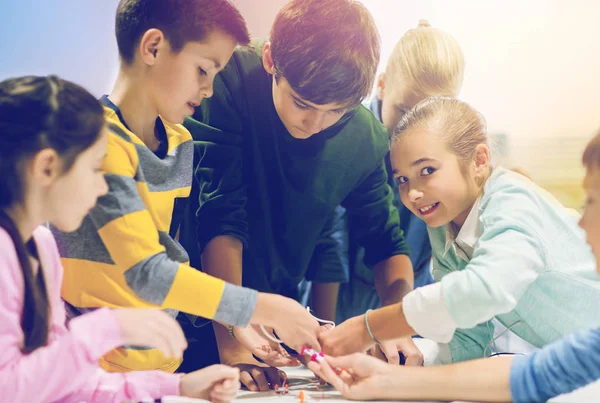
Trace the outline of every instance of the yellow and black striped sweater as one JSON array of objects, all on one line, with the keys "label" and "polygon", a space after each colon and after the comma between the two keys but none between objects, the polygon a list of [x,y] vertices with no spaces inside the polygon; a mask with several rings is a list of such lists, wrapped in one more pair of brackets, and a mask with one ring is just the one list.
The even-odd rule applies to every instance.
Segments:
[{"label": "yellow and black striped sweater", "polygon": [[[118,109],[107,97],[103,97],[106,118],[109,128],[107,154],[103,167],[110,192],[100,198],[77,232],[66,234],[53,229],[59,245],[65,272],[61,294],[76,314],[100,307],[160,307],[175,315],[180,311],[244,327],[249,321],[256,304],[256,291],[234,286],[191,268],[187,253],[169,234],[175,199],[189,196],[192,178],[193,148],[191,135],[183,126],[170,124],[158,118],[156,122],[161,145],[155,153],[129,130]],[[110,371],[162,369],[173,373],[181,362],[163,356],[158,350],[129,346],[125,346],[107,354],[101,361],[102,367]]]}]

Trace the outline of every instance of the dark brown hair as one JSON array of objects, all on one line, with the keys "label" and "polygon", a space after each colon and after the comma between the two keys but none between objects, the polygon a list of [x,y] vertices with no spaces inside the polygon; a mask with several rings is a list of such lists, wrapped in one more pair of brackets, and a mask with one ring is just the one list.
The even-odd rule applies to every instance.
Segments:
[{"label": "dark brown hair", "polygon": [[135,50],[145,32],[153,28],[161,30],[170,44],[173,51],[178,53],[190,41],[202,41],[213,29],[219,29],[230,35],[241,45],[247,45],[250,39],[245,21],[235,6],[229,0],[120,0],[116,14],[115,32],[120,56],[125,63],[130,64],[134,61]]},{"label": "dark brown hair", "polygon": [[32,269],[29,258],[32,252],[28,252],[25,243],[16,225],[5,210],[23,202],[25,192],[23,170],[26,162],[42,149],[53,148],[62,159],[64,173],[70,169],[79,154],[96,142],[104,124],[102,107],[92,95],[81,87],[54,76],[46,77],[29,76],[10,79],[0,82],[0,173],[0,225],[10,236],[15,247],[24,278],[24,304],[22,313],[21,324],[24,334],[23,352],[27,353],[47,344],[49,327],[49,304],[41,266],[36,277]]},{"label": "dark brown hair", "polygon": [[352,0],[292,0],[278,12],[270,35],[271,51],[275,69],[275,78],[285,77],[292,89],[307,101],[320,105],[336,103],[352,107],[357,105],[371,92],[380,56],[380,39],[378,30],[370,13],[360,2]]}]

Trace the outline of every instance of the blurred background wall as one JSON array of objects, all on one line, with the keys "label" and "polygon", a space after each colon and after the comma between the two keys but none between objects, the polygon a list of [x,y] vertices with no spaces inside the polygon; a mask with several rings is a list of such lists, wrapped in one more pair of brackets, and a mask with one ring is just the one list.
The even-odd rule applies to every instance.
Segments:
[{"label": "blurred background wall", "polygon": [[[382,67],[396,42],[405,31],[416,26],[419,19],[427,19],[432,26],[446,31],[454,36],[462,46],[467,62],[464,85],[460,97],[472,104],[485,115],[490,130],[501,143],[502,161],[505,165],[521,168],[570,207],[580,207],[583,198],[580,183],[583,174],[579,159],[584,145],[600,126],[600,2],[593,0],[530,0],[526,1],[430,0],[362,0],[374,15],[382,36]],[[119,63],[113,27],[114,11],[118,0],[20,0],[3,2],[0,6],[0,48],[1,54],[0,79],[17,75],[54,73],[81,84],[98,96],[110,90]],[[244,16],[254,37],[267,37],[273,19],[285,0],[233,0]]]}]

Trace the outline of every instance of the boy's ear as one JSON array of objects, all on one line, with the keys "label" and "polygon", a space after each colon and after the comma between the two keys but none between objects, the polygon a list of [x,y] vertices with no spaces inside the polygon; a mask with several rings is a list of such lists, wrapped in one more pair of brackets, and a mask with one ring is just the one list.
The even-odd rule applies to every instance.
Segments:
[{"label": "boy's ear", "polygon": [[47,148],[40,151],[34,156],[29,165],[33,179],[39,184],[43,186],[48,186],[57,178],[62,174],[63,162],[55,150],[51,148]]},{"label": "boy's ear", "polygon": [[385,72],[382,72],[379,76],[377,80],[377,86],[376,95],[379,101],[382,101],[384,96],[385,84]]},{"label": "boy's ear", "polygon": [[139,49],[141,57],[145,64],[153,66],[159,53],[165,50],[166,40],[162,31],[158,29],[152,28],[145,32],[140,41]]},{"label": "boy's ear", "polygon": [[270,46],[270,42],[266,42],[263,48],[263,66],[264,68],[269,74],[274,75],[274,63],[272,57]]}]

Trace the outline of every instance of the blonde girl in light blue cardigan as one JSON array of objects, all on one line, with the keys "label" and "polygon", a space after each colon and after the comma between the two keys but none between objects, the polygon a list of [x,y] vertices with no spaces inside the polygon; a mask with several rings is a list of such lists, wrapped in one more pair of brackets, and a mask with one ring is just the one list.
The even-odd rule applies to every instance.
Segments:
[{"label": "blonde girl in light blue cardigan", "polygon": [[434,284],[414,290],[399,303],[348,320],[324,336],[324,351],[331,355],[341,355],[364,350],[374,343],[416,334],[439,343],[438,362],[445,363],[481,358],[493,353],[493,318],[531,344],[539,348],[579,330],[587,329],[600,323],[600,282],[595,274],[595,262],[582,230],[577,225],[577,218],[550,195],[525,177],[501,168],[492,169],[485,122],[481,115],[465,102],[447,98],[431,98],[420,103],[402,119],[393,136],[391,153],[394,176],[399,183],[402,202],[415,214],[427,223],[432,247]]}]

